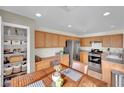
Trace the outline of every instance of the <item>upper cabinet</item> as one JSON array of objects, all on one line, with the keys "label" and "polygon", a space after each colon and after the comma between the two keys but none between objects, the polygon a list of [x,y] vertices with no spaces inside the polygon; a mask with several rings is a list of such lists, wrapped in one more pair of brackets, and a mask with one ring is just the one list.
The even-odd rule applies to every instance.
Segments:
[{"label": "upper cabinet", "polygon": [[123,46],[123,34],[119,34],[117,35],[111,35],[111,47],[118,48],[122,48]]},{"label": "upper cabinet", "polygon": [[85,37],[87,38],[82,38],[80,42],[81,44],[81,46],[88,47],[92,46],[91,45],[91,38],[89,37]]},{"label": "upper cabinet", "polygon": [[122,48],[123,46],[123,34],[118,34],[114,35],[107,35],[103,36],[89,37],[83,38],[80,40],[81,44],[81,46],[86,47],[87,47],[91,46],[91,42],[96,41],[101,42],[103,47],[109,47],[118,48]]},{"label": "upper cabinet", "polygon": [[54,34],[52,34],[52,39],[51,40],[52,46],[50,47],[58,47],[59,45],[59,39],[58,35]]},{"label": "upper cabinet", "polygon": [[96,36],[90,37],[80,38],[80,39],[76,37],[68,36],[61,35],[55,34],[44,32],[39,31],[35,31],[35,48],[52,48],[61,47],[65,47],[66,45],[66,40],[80,40],[80,43],[82,47],[91,47],[91,43],[95,41],[97,42],[101,42],[103,47],[109,47],[118,48],[122,48],[123,46],[123,34],[110,35],[100,36]]},{"label": "upper cabinet", "polygon": [[102,37],[100,36],[93,36],[95,37],[91,37],[91,42],[95,42],[94,41],[98,42],[102,42]]},{"label": "upper cabinet", "polygon": [[66,43],[66,37],[61,35],[59,35],[59,47],[65,47]]},{"label": "upper cabinet", "polygon": [[111,35],[106,35],[108,36],[102,36],[102,46],[105,47],[111,47]]},{"label": "upper cabinet", "polygon": [[48,48],[52,47],[52,43],[53,39],[52,41],[53,37],[52,34],[48,33],[46,33],[45,43],[45,47]]},{"label": "upper cabinet", "polygon": [[45,33],[40,31],[35,31],[35,48],[41,48],[45,47]]},{"label": "upper cabinet", "polygon": [[103,47],[109,47],[118,48],[122,48],[123,46],[123,34],[118,34],[114,35],[110,35],[104,36],[102,37],[103,39],[103,43],[102,41]]},{"label": "upper cabinet", "polygon": [[35,48],[52,48],[61,47],[65,47],[66,43],[66,40],[79,40],[79,38],[75,37],[61,35],[50,33],[38,31],[35,31]]}]

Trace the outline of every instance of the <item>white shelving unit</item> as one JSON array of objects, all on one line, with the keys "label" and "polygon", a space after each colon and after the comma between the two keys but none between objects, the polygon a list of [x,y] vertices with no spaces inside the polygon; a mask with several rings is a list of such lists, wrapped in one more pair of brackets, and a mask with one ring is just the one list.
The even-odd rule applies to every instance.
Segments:
[{"label": "white shelving unit", "polygon": [[[30,65],[30,61],[31,63],[30,58],[30,28],[26,26],[14,24],[10,23],[2,22],[2,18],[0,16],[0,62],[1,60],[0,67],[0,86],[5,86],[5,81],[9,80],[10,79],[23,74],[30,73],[31,70]],[[25,64],[23,63],[27,64],[26,70],[25,71],[21,71],[17,73],[14,73],[14,72],[10,74],[9,75],[5,74],[5,68],[9,68],[9,66],[16,67],[17,65],[21,65],[21,70],[22,68],[22,64]],[[16,56],[21,56],[22,58],[22,60],[20,61],[12,62],[9,60],[11,57],[15,57]]]}]

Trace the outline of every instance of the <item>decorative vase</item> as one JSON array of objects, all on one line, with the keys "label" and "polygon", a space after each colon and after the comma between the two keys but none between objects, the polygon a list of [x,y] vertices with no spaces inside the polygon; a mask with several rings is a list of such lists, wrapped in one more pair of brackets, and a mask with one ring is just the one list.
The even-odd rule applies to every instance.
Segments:
[{"label": "decorative vase", "polygon": [[61,74],[58,72],[56,72],[52,74],[52,80],[55,82],[59,80],[60,77],[61,79]]}]

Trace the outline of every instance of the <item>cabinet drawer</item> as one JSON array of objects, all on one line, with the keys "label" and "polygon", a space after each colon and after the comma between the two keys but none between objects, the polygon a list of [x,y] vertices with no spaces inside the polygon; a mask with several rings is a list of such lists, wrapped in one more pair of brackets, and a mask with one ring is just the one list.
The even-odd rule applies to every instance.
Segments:
[{"label": "cabinet drawer", "polygon": [[44,69],[50,67],[50,61],[41,61],[37,63],[36,64],[36,71]]}]

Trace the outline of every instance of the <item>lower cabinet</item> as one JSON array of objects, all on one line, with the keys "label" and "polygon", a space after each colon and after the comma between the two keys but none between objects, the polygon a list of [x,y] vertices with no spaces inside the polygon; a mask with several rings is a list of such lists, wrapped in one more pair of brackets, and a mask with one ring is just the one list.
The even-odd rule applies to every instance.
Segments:
[{"label": "lower cabinet", "polygon": [[102,59],[102,80],[108,83],[109,86],[112,86],[112,72],[113,70],[122,72],[123,74],[124,72],[124,65],[122,64],[116,63],[109,61],[103,61]]},{"label": "lower cabinet", "polygon": [[66,66],[69,66],[69,55],[68,54],[64,54],[64,55],[52,57],[50,58],[46,58],[43,60],[35,63],[35,70],[37,71],[48,68],[51,66],[53,66],[52,63],[57,60],[59,60],[57,61]]},{"label": "lower cabinet", "polygon": [[50,67],[50,60],[42,60],[44,61],[36,62],[35,66],[36,70],[37,71]]},{"label": "lower cabinet", "polygon": [[83,51],[81,52],[80,53],[80,61],[84,63],[88,64],[88,52],[87,51]]},{"label": "lower cabinet", "polygon": [[69,66],[69,55],[67,54],[60,56],[60,63],[66,66]]}]

